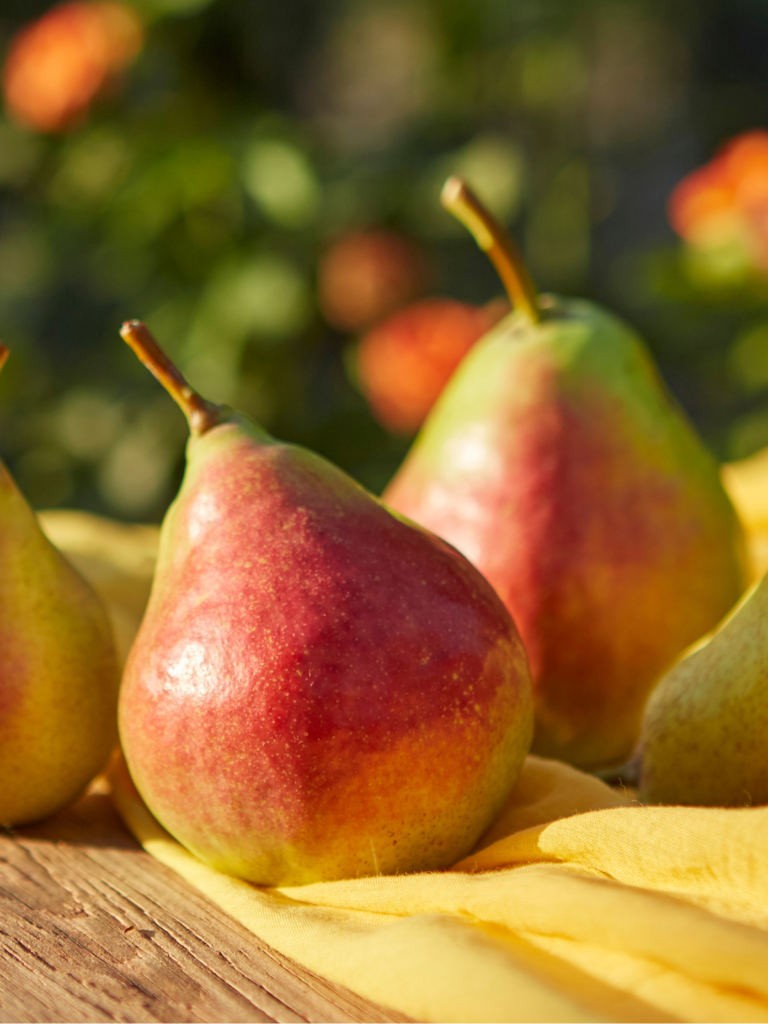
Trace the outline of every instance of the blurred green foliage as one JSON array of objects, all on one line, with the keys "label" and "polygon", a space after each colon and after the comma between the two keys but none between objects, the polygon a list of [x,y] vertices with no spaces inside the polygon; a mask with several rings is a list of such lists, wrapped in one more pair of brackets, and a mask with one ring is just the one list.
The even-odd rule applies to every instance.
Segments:
[{"label": "blurred green foliage", "polygon": [[[118,326],[126,318],[143,318],[205,397],[238,405],[281,438],[307,444],[334,460],[375,491],[382,488],[406,451],[408,440],[391,436],[375,423],[344,367],[350,338],[326,324],[318,306],[315,275],[323,253],[336,237],[365,226],[393,227],[420,245],[431,267],[432,292],[481,304],[501,291],[492,270],[464,232],[439,208],[439,188],[447,173],[462,172],[520,242],[539,287],[595,297],[630,318],[646,335],[671,385],[719,457],[742,457],[768,441],[768,290],[722,258],[698,268],[669,229],[664,206],[674,185],[730,135],[768,123],[768,7],[755,0],[351,0],[134,0],[147,28],[143,53],[79,126],[65,134],[43,135],[0,121],[0,335],[12,353],[0,380],[0,452],[36,506],[71,505],[125,518],[159,519],[179,482],[186,430],[180,413],[119,339]],[[0,17],[0,46],[53,5],[32,0],[4,0]]]}]

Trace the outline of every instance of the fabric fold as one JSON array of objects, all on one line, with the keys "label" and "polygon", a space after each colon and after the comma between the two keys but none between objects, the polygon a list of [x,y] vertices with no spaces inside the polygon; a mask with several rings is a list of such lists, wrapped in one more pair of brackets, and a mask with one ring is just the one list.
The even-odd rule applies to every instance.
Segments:
[{"label": "fabric fold", "polygon": [[764,853],[768,838],[768,809],[728,810],[639,806],[631,797],[561,763],[530,757],[506,806],[472,853],[449,871],[356,879],[280,889],[261,888],[217,872],[197,860],[160,827],[140,799],[121,760],[111,770],[112,797],[130,829],[148,852],[170,867],[270,945],[319,974],[415,1019],[426,1021],[768,1021],[768,869]]}]

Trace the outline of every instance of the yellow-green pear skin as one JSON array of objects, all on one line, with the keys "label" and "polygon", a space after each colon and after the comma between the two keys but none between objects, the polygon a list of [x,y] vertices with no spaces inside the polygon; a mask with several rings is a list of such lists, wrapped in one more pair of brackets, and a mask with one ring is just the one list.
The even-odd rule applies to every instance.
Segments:
[{"label": "yellow-green pear skin", "polygon": [[78,796],[105,763],[116,740],[116,711],[119,676],[112,632],[102,602],[42,533],[36,518],[4,466],[0,462],[0,826],[14,826],[36,821],[57,811]]},{"label": "yellow-green pear skin", "polygon": [[644,803],[714,806],[744,806],[768,804],[768,575],[751,589],[716,630],[691,648],[661,680],[648,701],[644,716],[640,744],[642,763],[640,798]]}]

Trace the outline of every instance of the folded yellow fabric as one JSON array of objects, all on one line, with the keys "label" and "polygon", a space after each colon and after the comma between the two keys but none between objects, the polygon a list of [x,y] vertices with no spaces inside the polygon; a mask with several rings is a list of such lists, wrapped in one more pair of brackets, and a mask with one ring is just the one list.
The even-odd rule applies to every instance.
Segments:
[{"label": "folded yellow fabric", "polygon": [[321,975],[420,1021],[768,1021],[768,808],[729,810],[640,806],[591,777],[559,763],[530,757],[505,809],[471,855],[447,872],[369,878],[268,890],[215,872],[187,852],[155,822],[133,787],[122,761],[112,771],[113,798],[126,822],[148,852],[173,869],[273,947]]}]

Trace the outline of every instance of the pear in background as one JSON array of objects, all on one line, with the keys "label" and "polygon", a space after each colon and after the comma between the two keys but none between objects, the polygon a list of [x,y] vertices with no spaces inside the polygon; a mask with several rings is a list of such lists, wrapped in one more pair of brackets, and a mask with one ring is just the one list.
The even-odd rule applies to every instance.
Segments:
[{"label": "pear in background", "polygon": [[[4,466],[0,462],[0,825],[11,826],[32,822],[53,813],[75,798],[105,763],[116,739],[118,672],[113,637],[105,609],[96,594],[45,537],[36,518]],[[4,361],[8,351],[0,349],[0,359]]]},{"label": "pear in background", "polygon": [[746,806],[768,803],[768,576],[754,586],[713,634],[695,645],[660,681],[650,697],[644,716],[639,751],[642,765],[640,796],[642,802],[715,806]]},{"label": "pear in background", "polygon": [[485,574],[510,610],[527,650],[533,678],[536,713],[534,752],[593,769],[618,763],[630,755],[638,734],[643,708],[653,684],[687,646],[715,626],[740,596],[745,584],[743,540],[735,513],[721,483],[717,466],[664,385],[641,339],[616,317],[590,302],[537,295],[506,237],[460,180],[448,179],[443,203],[468,225],[498,267],[515,309],[471,349],[433,408],[404,463],[383,495],[386,503],[455,545]]},{"label": "pear in background", "polygon": [[128,323],[122,335],[178,402],[190,423],[184,482],[164,521],[151,599],[124,673],[119,710],[120,735],[131,777],[154,816],[188,849],[216,868],[262,884],[277,885],[447,867],[467,853],[498,812],[516,779],[530,743],[534,716],[527,660],[509,613],[481,574],[449,545],[391,512],[343,472],[306,449],[278,442],[236,412],[205,401],[190,388],[141,324]]}]

